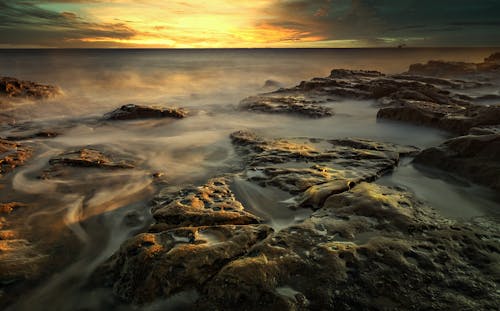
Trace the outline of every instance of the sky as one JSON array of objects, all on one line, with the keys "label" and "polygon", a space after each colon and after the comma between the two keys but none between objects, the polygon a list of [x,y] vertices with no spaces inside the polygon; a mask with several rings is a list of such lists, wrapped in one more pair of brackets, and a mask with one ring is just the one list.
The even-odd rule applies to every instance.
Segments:
[{"label": "sky", "polygon": [[500,46],[500,0],[271,0],[252,0],[248,1],[222,0],[201,1],[111,0],[0,0],[0,48],[239,48],[364,47],[391,47],[402,45],[419,47],[474,46]]}]

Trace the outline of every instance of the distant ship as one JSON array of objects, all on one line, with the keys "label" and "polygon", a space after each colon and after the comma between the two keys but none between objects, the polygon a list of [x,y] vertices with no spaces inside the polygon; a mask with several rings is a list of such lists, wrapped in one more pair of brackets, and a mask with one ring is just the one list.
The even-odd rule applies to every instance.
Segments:
[{"label": "distant ship", "polygon": [[401,48],[406,47],[406,44],[399,44],[397,47],[397,48]]}]

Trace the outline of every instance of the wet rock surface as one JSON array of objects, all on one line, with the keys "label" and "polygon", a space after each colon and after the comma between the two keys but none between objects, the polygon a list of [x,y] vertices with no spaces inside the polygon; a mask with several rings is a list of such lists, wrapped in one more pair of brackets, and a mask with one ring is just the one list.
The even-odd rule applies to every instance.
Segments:
[{"label": "wet rock surface", "polygon": [[297,98],[292,96],[284,97],[260,96],[253,96],[255,97],[250,97],[244,100],[240,103],[240,108],[250,111],[270,113],[279,113],[301,115],[313,118],[317,118],[328,117],[333,115],[332,109],[316,104],[314,101]]},{"label": "wet rock surface", "polygon": [[130,105],[125,105],[115,110],[104,115],[104,119],[109,120],[132,120],[137,119],[160,118],[170,118],[179,119],[183,118],[187,116],[187,112],[180,108],[170,108],[152,107],[129,104]]},{"label": "wet rock surface", "polygon": [[160,193],[156,199],[157,205],[153,209],[154,222],[150,228],[150,232],[139,235],[127,241],[96,273],[97,282],[102,284],[102,278],[113,287],[114,293],[122,299],[139,303],[149,302],[160,297],[167,297],[182,291],[199,288],[228,262],[245,254],[253,245],[267,237],[273,231],[268,225],[259,225],[259,218],[245,211],[240,202],[236,200],[228,185],[229,177],[213,178],[202,186],[185,188],[179,191]]},{"label": "wet rock surface", "polygon": [[451,139],[443,143],[442,145],[424,150],[416,156],[415,161],[416,163],[434,167],[466,178],[472,181],[500,191],[500,134],[479,135],[469,135]]},{"label": "wet rock surface", "polygon": [[4,203],[0,203],[0,303],[10,302],[15,298],[4,293],[14,290],[21,282],[29,282],[37,278],[42,273],[46,263],[47,257],[39,247],[27,239],[24,231],[23,226],[19,226],[19,217],[31,207],[27,204],[18,202],[8,202]]},{"label": "wet rock surface", "polygon": [[[92,289],[104,287],[106,295],[112,290],[111,306],[123,303],[128,307],[139,308],[148,303],[189,294],[192,309],[241,310],[495,310],[500,309],[498,285],[500,253],[498,219],[480,218],[462,222],[445,219],[403,187],[388,187],[369,183],[394,169],[403,157],[416,155],[416,163],[445,170],[500,191],[499,106],[472,104],[473,98],[456,92],[463,90],[490,86],[489,82],[425,76],[412,72],[400,75],[388,75],[375,71],[334,69],[328,77],[302,82],[297,86],[245,99],[240,105],[244,109],[269,113],[297,114],[315,118],[332,116],[333,112],[327,103],[345,98],[371,100],[381,107],[378,117],[441,128],[459,134],[474,134],[452,139],[440,146],[419,152],[418,148],[356,138],[334,139],[265,137],[250,131],[236,131],[229,136],[240,161],[225,175],[208,179],[197,185],[171,185],[159,173],[141,172],[137,159],[113,150],[112,146],[90,146],[65,152],[50,159],[41,179],[52,179],[64,191],[79,193],[81,186],[93,194],[96,187],[110,188],[105,196],[111,195],[127,175],[113,175],[123,169],[155,179],[158,189],[149,215],[150,203],[139,203],[146,216],[136,210],[126,213],[116,226],[135,227],[120,239],[130,236],[117,251],[94,271],[89,285]],[[53,253],[64,258],[65,248],[54,249],[54,240],[41,246],[16,227],[12,217],[23,219],[30,207],[23,202],[0,203],[0,302],[12,301],[15,293],[23,293],[23,287],[15,287],[18,281],[36,279],[45,267],[67,261],[70,256],[59,263],[48,263]],[[36,131],[29,128],[0,142],[1,174],[5,174],[25,162],[32,149],[13,141],[53,137],[61,131]],[[185,110],[126,105],[104,116],[104,120],[129,120],[147,118],[184,118]],[[259,201],[262,209],[283,208],[293,221],[279,227],[248,204],[254,193],[281,193]],[[80,209],[85,209],[87,219],[75,220],[71,225],[83,227],[103,219],[100,210],[89,211],[91,194],[85,194]],[[491,73],[499,57],[494,55],[485,60],[487,67],[476,64],[476,71]],[[251,188],[249,200],[243,200],[235,185]],[[76,249],[73,233],[66,230],[68,246]],[[118,208],[122,202],[111,200],[100,203]],[[100,178],[102,183],[86,184]]]},{"label": "wet rock surface", "polygon": [[238,152],[245,154],[243,175],[248,181],[266,186],[274,186],[295,195],[294,208],[311,208],[315,211],[303,220],[277,231],[258,223],[262,221],[245,210],[230,190],[231,175],[210,180],[202,186],[173,191],[168,189],[157,197],[153,215],[155,221],[148,232],[129,239],[96,273],[95,282],[112,287],[115,294],[122,299],[140,304],[192,290],[197,292],[193,308],[259,310],[263,308],[280,310],[357,309],[406,309],[418,305],[418,309],[474,308],[483,309],[498,307],[496,285],[499,276],[495,265],[500,256],[497,240],[500,236],[497,228],[488,223],[458,223],[442,218],[402,188],[391,188],[368,183],[395,166],[400,156],[416,153],[416,148],[356,139],[332,140],[310,139],[273,139],[261,137],[249,131],[238,131],[230,136]]},{"label": "wet rock surface", "polygon": [[263,186],[270,185],[293,194],[301,193],[311,188],[310,192],[317,192],[312,187],[318,185],[326,189],[325,183],[332,183],[346,188],[362,181],[371,181],[388,172],[397,165],[400,156],[414,153],[419,149],[409,146],[403,146],[360,139],[328,140],[303,138],[287,139],[270,139],[261,137],[252,132],[246,131],[239,131],[231,134],[233,143],[248,163],[246,174],[249,179]]},{"label": "wet rock surface", "polygon": [[467,309],[494,309],[498,307],[498,294],[495,290],[497,276],[495,263],[498,259],[498,232],[490,232],[473,225],[450,223],[438,217],[406,192],[369,184],[360,184],[350,191],[330,196],[322,207],[303,223],[280,231],[253,247],[249,254],[229,263],[213,278],[205,286],[197,305],[205,308],[257,310],[263,307],[280,310],[333,310],[432,309],[443,310],[452,307]]},{"label": "wet rock surface", "polygon": [[260,222],[259,218],[245,211],[243,206],[235,197],[229,187],[230,180],[223,177],[209,180],[205,185],[197,187],[188,187],[176,192],[169,194],[160,194],[156,199],[160,204],[153,209],[153,217],[156,222],[151,228],[152,231],[156,231],[178,227],[192,226],[194,224],[201,226],[222,225],[229,224],[236,225],[255,224]]},{"label": "wet rock surface", "polygon": [[35,82],[19,80],[15,78],[7,77],[0,77],[0,96],[3,96],[15,98],[26,98],[43,99],[52,97],[56,95],[60,94],[60,90],[54,86],[35,83]]},{"label": "wet rock surface", "polygon": [[0,139],[0,177],[11,171],[16,167],[24,164],[31,155],[33,151],[29,148],[16,142]]},{"label": "wet rock surface", "polygon": [[49,164],[53,165],[62,165],[78,167],[93,167],[107,169],[129,169],[135,167],[132,163],[126,160],[120,159],[115,160],[116,156],[112,156],[95,149],[89,148],[83,148],[78,150],[66,152],[57,157],[50,159]]}]

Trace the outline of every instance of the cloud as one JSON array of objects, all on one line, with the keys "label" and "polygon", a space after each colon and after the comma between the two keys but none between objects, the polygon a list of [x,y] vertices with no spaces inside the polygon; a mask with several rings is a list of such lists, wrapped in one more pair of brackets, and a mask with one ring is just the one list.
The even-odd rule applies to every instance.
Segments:
[{"label": "cloud", "polygon": [[0,44],[10,44],[58,47],[75,46],[75,42],[81,41],[85,45],[89,45],[84,43],[86,38],[99,38],[103,41],[112,41],[132,38],[139,33],[124,23],[100,23],[87,21],[76,14],[72,12],[57,12],[41,8],[37,5],[31,2],[19,1],[0,1]]},{"label": "cloud", "polygon": [[476,1],[458,0],[401,0],[397,1],[381,0],[276,0],[274,4],[262,12],[262,16],[255,24],[256,28],[266,25],[286,28],[290,32],[295,32],[302,35],[304,39],[311,37],[321,38],[325,41],[338,40],[353,40],[367,45],[384,46],[394,44],[393,40],[380,40],[376,38],[397,38],[410,44],[443,45],[456,44],[457,38],[463,37],[462,45],[467,45],[467,39],[472,38],[476,45],[478,36],[484,40],[480,45],[500,45],[500,37],[481,35],[486,33],[490,34],[494,30],[500,32],[500,16],[496,13],[500,11],[500,2],[493,0]]},{"label": "cloud", "polygon": [[500,15],[500,2],[496,0],[471,1],[467,0],[263,0],[244,1],[224,0],[199,1],[177,0],[168,1],[152,0],[0,0],[0,46],[93,47],[144,46],[167,47],[275,47],[322,46],[392,46],[402,43],[412,46],[426,46],[469,45],[500,46]]}]

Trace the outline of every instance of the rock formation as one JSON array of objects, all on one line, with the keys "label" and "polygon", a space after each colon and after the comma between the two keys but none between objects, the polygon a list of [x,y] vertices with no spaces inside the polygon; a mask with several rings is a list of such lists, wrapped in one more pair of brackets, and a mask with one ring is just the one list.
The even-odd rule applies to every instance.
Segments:
[{"label": "rock formation", "polygon": [[417,163],[441,169],[466,178],[472,181],[486,186],[500,192],[500,134],[496,134],[482,135],[479,136],[473,135],[464,136],[451,139],[439,146],[430,148],[423,151],[416,156],[415,161]]},{"label": "rock formation", "polygon": [[19,80],[15,78],[7,77],[0,77],[0,96],[3,96],[17,98],[26,98],[43,99],[52,97],[56,95],[60,94],[60,90],[54,86],[35,83],[35,82]]},{"label": "rock formation", "polygon": [[159,118],[172,118],[179,119],[183,118],[187,116],[187,112],[185,110],[176,108],[161,108],[144,106],[129,104],[130,105],[125,105],[115,110],[104,115],[104,119],[111,120],[132,120],[136,119]]}]

